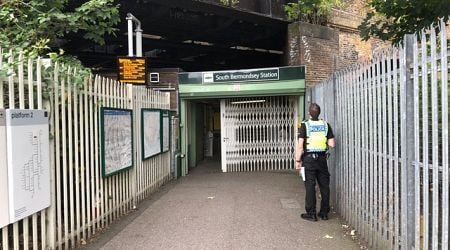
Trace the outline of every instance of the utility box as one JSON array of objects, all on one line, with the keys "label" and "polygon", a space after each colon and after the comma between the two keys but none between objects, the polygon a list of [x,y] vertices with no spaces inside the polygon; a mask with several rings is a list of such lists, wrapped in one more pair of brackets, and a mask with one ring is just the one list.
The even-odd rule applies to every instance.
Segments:
[{"label": "utility box", "polygon": [[[0,208],[10,212],[0,214],[0,227],[4,224],[3,214],[9,214],[9,219],[8,223],[13,223],[33,214],[50,206],[50,172],[49,149],[49,138],[48,111],[42,110],[6,109],[2,111],[4,119],[0,119],[0,132],[2,136],[0,138],[0,185],[2,191],[0,193]],[[7,193],[7,202],[5,197],[4,197]]]}]

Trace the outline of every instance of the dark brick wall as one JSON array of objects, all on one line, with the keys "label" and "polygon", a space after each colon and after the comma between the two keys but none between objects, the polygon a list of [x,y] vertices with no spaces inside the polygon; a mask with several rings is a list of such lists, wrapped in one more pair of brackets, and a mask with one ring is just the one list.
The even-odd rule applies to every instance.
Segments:
[{"label": "dark brick wall", "polygon": [[313,85],[329,77],[336,68],[336,59],[339,54],[339,32],[328,27],[306,23],[297,22],[290,25],[288,34],[287,61],[288,65],[306,65],[306,82],[307,86]]},{"label": "dark brick wall", "polygon": [[356,63],[371,59],[373,53],[391,45],[376,39],[371,39],[368,41],[362,41],[357,28],[363,19],[366,12],[366,8],[363,0],[347,0],[341,10],[334,10],[329,22],[328,27],[303,23],[293,23],[289,25],[285,61],[287,65],[306,65],[306,82],[307,86],[313,85],[331,76],[332,72],[345,68]]},{"label": "dark brick wall", "polygon": [[175,90],[173,90],[169,91],[169,92],[171,96],[171,100],[170,109],[173,110],[178,110],[178,98],[177,94],[178,84],[178,74],[181,70],[178,68],[161,68],[159,69],[152,69],[151,72],[159,73],[160,78],[160,82],[158,83],[152,83],[150,86],[157,89],[159,88],[163,89],[164,88],[175,88]]}]

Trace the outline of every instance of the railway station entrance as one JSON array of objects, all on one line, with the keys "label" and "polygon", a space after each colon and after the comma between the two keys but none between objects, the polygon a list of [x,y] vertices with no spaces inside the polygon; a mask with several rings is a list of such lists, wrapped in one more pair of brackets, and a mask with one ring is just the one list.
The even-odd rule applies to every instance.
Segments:
[{"label": "railway station entrance", "polygon": [[305,68],[301,66],[291,67],[269,68],[229,71],[180,73],[179,78],[181,141],[181,175],[187,174],[190,168],[195,168],[197,164],[206,159],[219,161],[222,172],[249,171],[266,171],[292,169],[294,164],[297,125],[303,118],[303,111],[305,87]]}]

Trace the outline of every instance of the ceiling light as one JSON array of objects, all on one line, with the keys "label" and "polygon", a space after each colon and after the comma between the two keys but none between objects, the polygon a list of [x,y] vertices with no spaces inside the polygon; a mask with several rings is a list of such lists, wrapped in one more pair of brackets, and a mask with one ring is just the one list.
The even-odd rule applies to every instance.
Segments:
[{"label": "ceiling light", "polygon": [[265,100],[248,100],[246,101],[235,101],[230,103],[233,104],[239,104],[254,103],[263,103],[267,101]]}]

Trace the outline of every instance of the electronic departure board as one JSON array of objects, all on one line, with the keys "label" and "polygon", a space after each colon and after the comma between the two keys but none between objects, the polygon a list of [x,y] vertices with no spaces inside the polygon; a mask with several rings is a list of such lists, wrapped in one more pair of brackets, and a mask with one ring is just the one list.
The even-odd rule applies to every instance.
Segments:
[{"label": "electronic departure board", "polygon": [[119,73],[119,80],[121,83],[140,84],[147,84],[146,70],[146,66],[147,62],[145,57],[118,57]]}]

